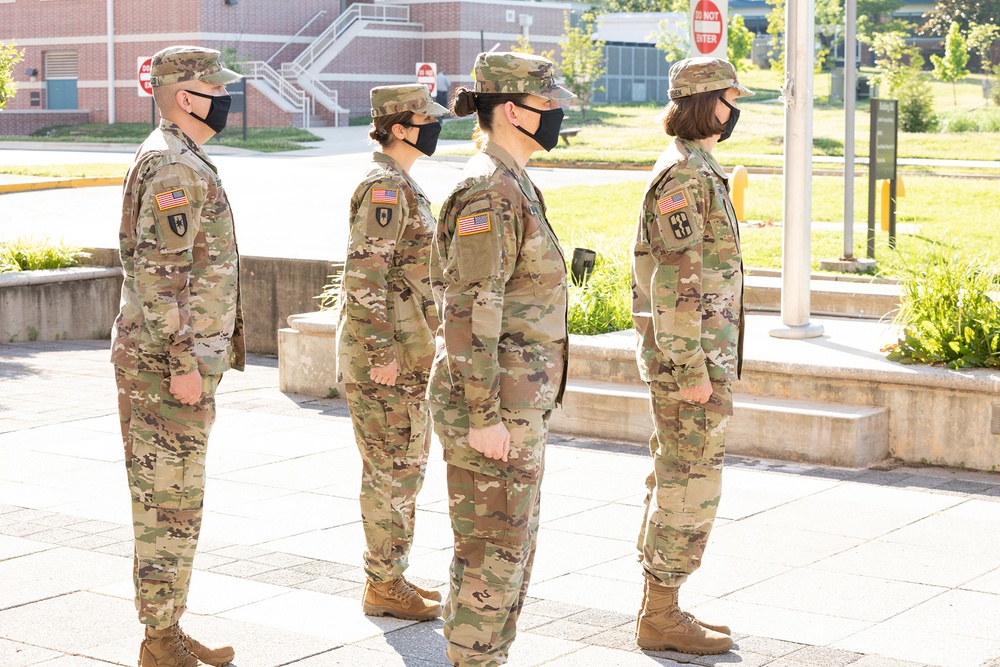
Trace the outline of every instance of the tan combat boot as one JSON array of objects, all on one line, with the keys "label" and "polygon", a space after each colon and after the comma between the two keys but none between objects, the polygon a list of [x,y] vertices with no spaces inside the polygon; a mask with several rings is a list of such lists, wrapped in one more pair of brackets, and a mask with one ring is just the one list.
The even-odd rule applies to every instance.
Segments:
[{"label": "tan combat boot", "polygon": [[187,634],[177,625],[179,635],[186,648],[200,660],[205,663],[214,667],[222,667],[232,662],[235,657],[235,652],[233,647],[228,645],[211,648],[207,647]]},{"label": "tan combat boot", "polygon": [[401,576],[408,585],[416,591],[418,595],[425,599],[437,602],[441,602],[443,598],[439,591],[432,589],[427,589],[407,580]]},{"label": "tan combat boot", "polygon": [[678,596],[679,588],[666,586],[657,582],[652,582],[646,579],[643,603],[637,621],[637,644],[642,648],[652,650],[671,650],[683,653],[702,655],[724,653],[733,647],[732,639],[727,635],[700,625],[692,616],[681,611],[678,606]]},{"label": "tan combat boot", "polygon": [[179,632],[179,626],[175,624],[166,629],[155,629],[147,626],[145,638],[142,643],[140,649],[139,667],[208,667],[186,647]]},{"label": "tan combat boot", "polygon": [[375,582],[367,580],[364,589],[363,610],[366,615],[375,616],[392,616],[397,618],[422,621],[439,617],[441,613],[441,605],[435,601],[424,599],[409,585],[402,576],[390,582]]},{"label": "tan combat boot", "polygon": [[[729,626],[722,624],[708,623],[694,616],[691,612],[683,611],[681,613],[688,617],[689,619],[707,629],[723,634],[731,636],[732,632]],[[646,606],[649,587],[646,584],[643,591],[643,597],[641,605],[641,609]]]}]

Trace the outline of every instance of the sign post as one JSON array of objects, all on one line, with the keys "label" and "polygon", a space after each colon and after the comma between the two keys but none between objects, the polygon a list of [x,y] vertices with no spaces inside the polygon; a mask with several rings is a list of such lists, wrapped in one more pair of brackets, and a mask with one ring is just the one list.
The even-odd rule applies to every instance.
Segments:
[{"label": "sign post", "polygon": [[867,257],[873,260],[875,256],[875,196],[878,180],[890,180],[889,203],[889,247],[895,249],[895,213],[898,125],[898,100],[871,98],[871,122],[869,156],[869,183]]},{"label": "sign post", "polygon": [[232,83],[226,85],[227,92],[232,96],[232,103],[230,109],[231,113],[242,113],[242,138],[245,143],[247,140],[247,110],[246,79],[242,77],[239,81]]},{"label": "sign post", "polygon": [[427,86],[433,100],[435,93],[437,75],[437,67],[436,63],[424,62],[418,62],[416,65],[416,82]]},{"label": "sign post", "polygon": [[691,46],[690,53],[691,57],[703,56],[716,58],[727,59],[728,0],[691,0]]},{"label": "sign post", "polygon": [[143,97],[150,97],[151,101],[151,123],[155,127],[156,123],[155,100],[152,99],[153,94],[151,82],[151,68],[152,56],[148,57],[141,56],[137,58],[137,74],[138,96]]}]

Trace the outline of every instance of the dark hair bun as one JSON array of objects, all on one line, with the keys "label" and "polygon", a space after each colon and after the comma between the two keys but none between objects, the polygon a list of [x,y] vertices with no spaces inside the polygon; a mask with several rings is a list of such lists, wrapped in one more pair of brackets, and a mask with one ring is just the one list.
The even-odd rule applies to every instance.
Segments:
[{"label": "dark hair bun", "polygon": [[458,89],[452,103],[452,113],[457,117],[464,117],[477,113],[476,92],[463,87]]}]

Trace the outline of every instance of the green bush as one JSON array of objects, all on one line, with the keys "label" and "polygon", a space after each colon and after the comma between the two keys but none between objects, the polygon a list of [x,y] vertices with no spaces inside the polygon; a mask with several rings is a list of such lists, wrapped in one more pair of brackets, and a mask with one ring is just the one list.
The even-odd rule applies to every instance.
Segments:
[{"label": "green bush", "polygon": [[[631,241],[625,237],[610,238],[596,235],[573,243],[579,247],[598,248],[594,269],[584,284],[571,283],[569,290],[568,326],[570,333],[592,335],[628,329],[633,326],[631,314]],[[567,257],[572,257],[572,249],[568,249]]]},{"label": "green bush", "polygon": [[932,132],[937,128],[937,118],[933,110],[933,95],[929,84],[921,75],[913,75],[908,82],[896,91],[899,102],[899,119],[900,129],[904,132],[915,133]]},{"label": "green bush", "polygon": [[78,266],[81,259],[89,257],[88,253],[83,252],[81,248],[61,240],[56,242],[46,238],[39,239],[32,237],[20,237],[11,241],[0,242],[0,272],[7,272],[29,270],[57,269]]},{"label": "green bush", "polygon": [[943,132],[951,132],[955,133],[968,132],[974,132],[995,133],[1000,132],[1000,109],[986,107],[972,110],[960,110],[944,112],[938,115],[938,131]]},{"label": "green bush", "polygon": [[950,247],[936,244],[920,258],[899,264],[901,307],[894,321],[903,331],[898,343],[888,347],[888,359],[902,363],[943,363],[953,368],[982,367],[1000,367],[1000,264],[985,255],[967,255]]}]

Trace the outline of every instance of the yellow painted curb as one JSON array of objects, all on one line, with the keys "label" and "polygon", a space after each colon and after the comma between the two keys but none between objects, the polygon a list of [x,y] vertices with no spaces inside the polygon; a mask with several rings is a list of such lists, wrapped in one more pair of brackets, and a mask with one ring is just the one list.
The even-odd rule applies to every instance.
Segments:
[{"label": "yellow painted curb", "polygon": [[122,184],[123,177],[85,177],[81,178],[74,178],[20,183],[0,184],[0,194],[54,189],[73,188],[114,186]]}]

